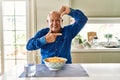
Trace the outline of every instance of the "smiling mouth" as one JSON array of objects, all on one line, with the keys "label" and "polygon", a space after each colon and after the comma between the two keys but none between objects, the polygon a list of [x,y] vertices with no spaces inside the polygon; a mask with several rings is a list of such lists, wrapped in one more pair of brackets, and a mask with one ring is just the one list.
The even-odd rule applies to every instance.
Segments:
[{"label": "smiling mouth", "polygon": [[53,26],[53,28],[57,28],[57,26]]}]

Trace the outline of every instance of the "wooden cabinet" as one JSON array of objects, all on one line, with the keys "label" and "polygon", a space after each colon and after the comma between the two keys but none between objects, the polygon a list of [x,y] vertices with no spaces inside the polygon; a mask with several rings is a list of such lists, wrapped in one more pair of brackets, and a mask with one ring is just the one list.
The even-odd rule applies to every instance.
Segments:
[{"label": "wooden cabinet", "polygon": [[73,63],[80,63],[78,62],[83,63],[97,63],[95,62],[99,63],[99,54],[95,53],[72,53],[72,59]]},{"label": "wooden cabinet", "polygon": [[118,53],[105,53],[107,54],[103,53],[101,55],[102,62],[107,63],[105,62],[110,63],[110,62],[113,63],[120,63],[120,52]]},{"label": "wooden cabinet", "polygon": [[70,55],[72,55],[72,59],[73,63],[120,63],[120,52],[74,52]]}]

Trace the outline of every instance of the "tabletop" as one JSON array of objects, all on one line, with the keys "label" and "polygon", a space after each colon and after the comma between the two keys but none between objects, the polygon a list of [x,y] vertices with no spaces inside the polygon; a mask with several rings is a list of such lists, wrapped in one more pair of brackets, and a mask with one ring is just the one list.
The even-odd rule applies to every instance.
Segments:
[{"label": "tabletop", "polygon": [[91,64],[93,63],[86,63],[88,64],[84,63],[82,64],[78,63],[74,63],[70,65],[79,64],[80,64],[88,74],[90,76],[88,77],[39,77],[35,78],[37,77],[23,78],[19,78],[19,77],[23,71],[24,69],[25,68],[21,65],[18,65],[13,68],[13,69],[6,73],[1,76],[0,75],[0,80],[120,80],[120,64],[118,63],[97,63]]}]

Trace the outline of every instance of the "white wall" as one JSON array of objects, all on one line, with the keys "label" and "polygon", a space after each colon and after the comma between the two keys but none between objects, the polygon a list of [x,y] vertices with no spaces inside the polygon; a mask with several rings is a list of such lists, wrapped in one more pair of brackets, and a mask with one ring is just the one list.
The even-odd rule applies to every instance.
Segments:
[{"label": "white wall", "polygon": [[[37,23],[36,21],[37,25],[37,30],[42,29],[40,28],[46,27],[48,26],[46,20],[47,15],[50,11],[54,10],[58,10],[60,7],[61,6],[63,5],[70,6],[73,8],[77,9],[81,9],[88,17],[120,17],[120,0],[36,0],[36,9],[37,7],[36,13]],[[69,24],[69,17],[66,17],[65,15],[64,20],[64,25]]]},{"label": "white wall", "polygon": [[[48,26],[46,20],[47,16],[50,11],[57,10],[63,5],[69,6],[69,0],[37,0],[37,5],[36,3],[37,7],[36,5],[37,9],[37,30],[42,29],[40,28],[47,27]],[[64,16],[64,25],[67,24],[69,24],[69,17],[68,16]]]}]

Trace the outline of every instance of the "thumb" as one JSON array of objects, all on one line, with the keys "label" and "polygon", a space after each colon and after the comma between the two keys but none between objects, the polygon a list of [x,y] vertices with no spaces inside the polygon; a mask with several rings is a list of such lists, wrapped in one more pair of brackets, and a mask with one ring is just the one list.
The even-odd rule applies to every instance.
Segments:
[{"label": "thumb", "polygon": [[66,15],[66,12],[62,12],[61,14],[61,18],[65,13]]}]

